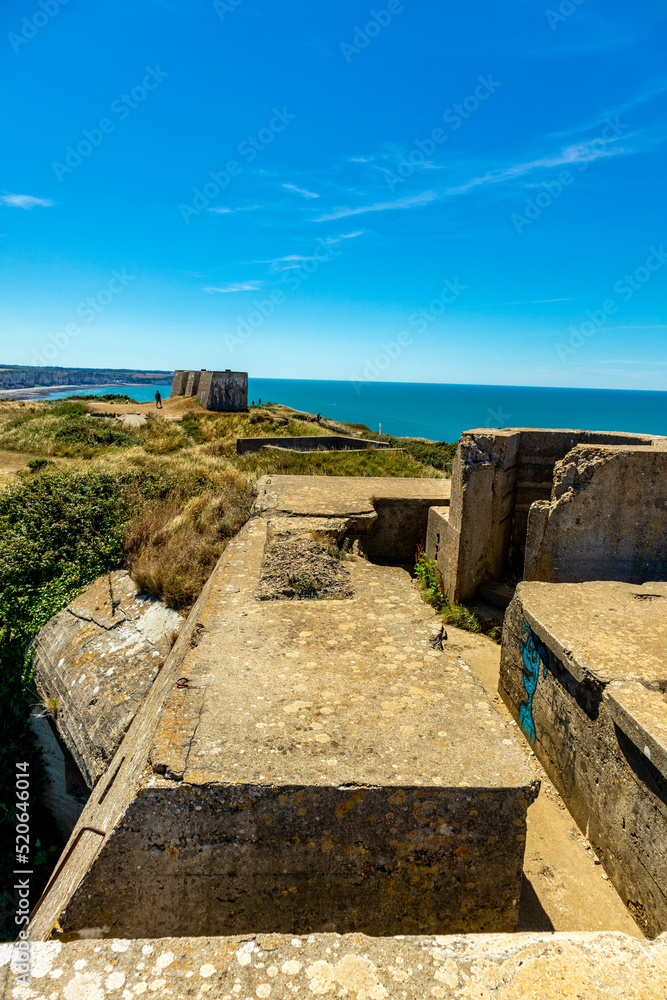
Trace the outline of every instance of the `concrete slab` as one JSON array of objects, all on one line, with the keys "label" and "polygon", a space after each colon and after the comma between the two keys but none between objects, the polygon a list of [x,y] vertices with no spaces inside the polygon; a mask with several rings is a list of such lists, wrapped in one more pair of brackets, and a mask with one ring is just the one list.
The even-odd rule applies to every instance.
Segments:
[{"label": "concrete slab", "polygon": [[181,998],[281,998],[346,997],[350,1000],[492,1000],[652,1000],[664,1000],[667,977],[667,939],[643,943],[618,933],[589,934],[538,934],[410,937],[394,938],[328,934],[299,937],[266,935],[220,938],[177,938],[39,943],[33,944],[29,958],[32,974],[21,979],[22,957],[16,945],[0,945],[0,985],[7,997],[47,1000],[102,1000],[106,997],[166,996]]},{"label": "concrete slab", "polygon": [[92,796],[79,825],[105,830],[105,839],[87,833],[33,921],[33,935],[66,934],[120,935],[323,930],[369,930],[375,933],[416,933],[426,930],[510,930],[516,925],[527,809],[539,787],[483,689],[462,662],[438,648],[439,621],[404,570],[355,559],[348,561],[355,597],[341,600],[257,601],[257,589],[267,532],[267,518],[254,518],[229,545],[109,772]]},{"label": "concrete slab", "polygon": [[415,500],[427,500],[432,504],[447,505],[449,500],[452,481],[442,478],[339,477],[317,476],[283,476],[273,475],[261,477],[257,483],[257,509],[262,512],[333,516],[374,512],[374,499]]},{"label": "concrete slab", "polygon": [[521,583],[505,617],[499,690],[579,826],[593,846],[620,895],[643,930],[651,936],[667,929],[667,699],[667,583],[651,583],[641,586],[612,582],[565,584]]},{"label": "concrete slab", "polygon": [[301,517],[335,517],[345,519],[345,537],[357,542],[363,551],[374,561],[414,565],[417,544],[425,542],[430,508],[434,505],[444,506],[449,504],[451,483],[448,479],[430,478],[288,476],[271,475],[258,479],[256,508],[257,512],[272,519],[280,516]]},{"label": "concrete slab", "polygon": [[535,582],[520,584],[523,610],[527,621],[567,665],[569,670],[579,682],[592,677],[601,686],[613,680],[638,680],[658,686],[667,683],[667,583],[661,582],[636,585],[613,581],[592,581],[584,584],[554,584]]}]

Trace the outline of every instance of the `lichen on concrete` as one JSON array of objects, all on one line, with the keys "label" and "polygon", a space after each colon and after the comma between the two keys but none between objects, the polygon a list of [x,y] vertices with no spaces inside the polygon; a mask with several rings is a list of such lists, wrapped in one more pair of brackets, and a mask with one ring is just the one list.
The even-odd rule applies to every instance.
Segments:
[{"label": "lichen on concrete", "polygon": [[552,1000],[664,1000],[667,977],[667,940],[643,943],[618,933],[543,934],[391,937],[366,937],[360,934],[315,934],[306,937],[262,934],[223,938],[189,937],[153,939],[37,943],[32,946],[30,985],[22,985],[17,952],[9,945],[0,945],[0,986],[11,1000],[130,1000],[142,995],[189,1000],[257,1000],[313,1000],[316,996],[354,1000]]},{"label": "lichen on concrete", "polygon": [[183,617],[156,599],[143,594],[125,571],[115,571],[98,579],[40,630],[32,646],[35,684],[46,709],[89,787],[93,786],[106,769],[170,650],[183,622]]}]

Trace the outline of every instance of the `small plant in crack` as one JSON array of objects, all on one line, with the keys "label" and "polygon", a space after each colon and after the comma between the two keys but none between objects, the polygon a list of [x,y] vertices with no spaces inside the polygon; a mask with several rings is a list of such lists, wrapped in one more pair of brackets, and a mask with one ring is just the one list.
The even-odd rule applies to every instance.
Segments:
[{"label": "small plant in crack", "polygon": [[288,575],[288,584],[294,591],[297,597],[301,599],[317,599],[321,589],[316,581],[305,575],[298,574],[296,575]]}]

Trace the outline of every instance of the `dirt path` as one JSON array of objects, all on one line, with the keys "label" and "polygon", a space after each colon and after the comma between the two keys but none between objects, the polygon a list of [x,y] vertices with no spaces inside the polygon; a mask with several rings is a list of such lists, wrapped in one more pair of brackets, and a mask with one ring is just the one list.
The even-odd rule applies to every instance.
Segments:
[{"label": "dirt path", "polygon": [[554,930],[559,931],[619,931],[641,939],[643,935],[613,887],[559,795],[534,755],[497,692],[499,675],[500,647],[484,637],[471,634],[447,625],[449,652],[456,652],[463,658],[491,696],[498,711],[516,733],[516,739],[542,783],[540,795],[528,811],[528,826],[518,931]]}]

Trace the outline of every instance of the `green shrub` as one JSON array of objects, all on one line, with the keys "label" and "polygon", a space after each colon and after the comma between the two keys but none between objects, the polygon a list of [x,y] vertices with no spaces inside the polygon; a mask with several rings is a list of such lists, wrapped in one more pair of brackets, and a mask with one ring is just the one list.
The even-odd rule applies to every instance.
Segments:
[{"label": "green shrub", "polygon": [[183,429],[197,444],[201,444],[206,441],[195,415],[187,412],[183,417],[180,422]]},{"label": "green shrub", "polygon": [[84,445],[88,447],[128,447],[138,442],[136,432],[125,427],[119,422],[72,413],[64,416],[62,420],[62,426],[55,431],[54,439],[65,445]]},{"label": "green shrub", "polygon": [[473,633],[480,633],[482,629],[479,618],[463,606],[450,603],[448,595],[444,589],[442,579],[434,560],[427,559],[423,547],[419,545],[415,570],[415,575],[421,585],[423,598],[427,603],[431,604],[440,615],[443,622]]},{"label": "green shrub", "polygon": [[73,394],[65,397],[65,401],[76,400],[124,404],[140,404],[138,400],[126,395],[110,394]]},{"label": "green shrub", "polygon": [[59,417],[78,416],[86,416],[88,413],[87,407],[81,402],[67,400],[63,400],[54,404],[51,410],[52,414]]}]

